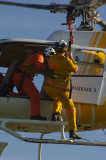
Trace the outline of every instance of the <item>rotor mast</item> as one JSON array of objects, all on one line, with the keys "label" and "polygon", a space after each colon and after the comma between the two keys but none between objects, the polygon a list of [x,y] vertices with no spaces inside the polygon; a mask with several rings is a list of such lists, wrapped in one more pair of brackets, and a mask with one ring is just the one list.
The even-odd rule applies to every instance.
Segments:
[{"label": "rotor mast", "polygon": [[71,44],[74,44],[74,37],[72,25],[73,25],[73,21],[75,20],[72,15],[73,15],[73,12],[75,7],[70,6],[68,7],[67,8],[67,12],[66,21],[68,22],[61,24],[64,25],[68,25],[69,33],[69,51],[71,51]]}]

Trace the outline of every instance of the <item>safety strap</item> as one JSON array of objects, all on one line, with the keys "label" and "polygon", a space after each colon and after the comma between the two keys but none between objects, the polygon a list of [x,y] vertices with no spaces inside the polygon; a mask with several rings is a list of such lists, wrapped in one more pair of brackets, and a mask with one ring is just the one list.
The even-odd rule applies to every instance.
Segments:
[{"label": "safety strap", "polygon": [[70,86],[63,86],[55,83],[48,79],[47,80],[47,84],[49,84],[56,87],[56,88],[65,89],[63,90],[68,90],[69,91],[70,90]]},{"label": "safety strap", "polygon": [[72,80],[70,78],[70,88],[69,95],[69,99],[71,99],[72,91]]},{"label": "safety strap", "polygon": [[[32,70],[36,71],[35,66],[33,66],[27,63],[28,62],[23,62],[24,71],[26,74],[30,74],[28,73]],[[28,67],[28,68],[27,69],[27,67]]]},{"label": "safety strap", "polygon": [[66,110],[67,115],[68,114],[71,114],[77,111],[75,110],[77,109],[69,109],[71,110]]},{"label": "safety strap", "polygon": [[49,76],[53,78],[62,77],[69,77],[73,74],[69,73],[65,73],[67,74],[53,74]]},{"label": "safety strap", "polygon": [[25,77],[28,77],[30,80],[30,75],[25,73],[26,72],[22,72],[22,75],[19,82],[19,88],[18,89],[22,90],[23,83],[25,79]]},{"label": "safety strap", "polygon": [[23,83],[26,76],[26,73],[24,72],[21,77],[21,78],[19,82],[19,89],[22,90]]}]

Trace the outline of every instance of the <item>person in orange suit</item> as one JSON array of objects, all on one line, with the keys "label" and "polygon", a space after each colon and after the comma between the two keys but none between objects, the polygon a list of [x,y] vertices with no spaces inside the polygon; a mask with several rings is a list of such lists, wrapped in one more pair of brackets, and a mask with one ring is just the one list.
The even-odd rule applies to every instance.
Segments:
[{"label": "person in orange suit", "polygon": [[34,52],[28,56],[21,66],[19,66],[16,70],[15,74],[14,74],[12,79],[13,83],[17,88],[20,94],[21,92],[23,96],[24,95],[25,95],[29,96],[31,105],[31,114],[30,119],[35,120],[46,120],[46,117],[42,117],[40,114],[40,96],[39,92],[32,81],[33,81],[33,77],[34,77],[36,73],[43,72],[46,70],[46,66],[44,62],[44,59],[46,59],[46,50],[48,49],[50,53],[54,53],[55,52],[53,48],[48,48],[44,50],[44,53],[40,51],[38,52]]}]

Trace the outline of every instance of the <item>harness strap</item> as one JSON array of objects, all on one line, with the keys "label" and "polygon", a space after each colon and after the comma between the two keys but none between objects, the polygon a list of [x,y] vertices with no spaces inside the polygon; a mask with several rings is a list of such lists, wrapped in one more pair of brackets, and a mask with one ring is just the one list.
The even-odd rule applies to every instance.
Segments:
[{"label": "harness strap", "polygon": [[70,78],[70,88],[69,95],[69,99],[71,99],[72,93],[72,80]]},{"label": "harness strap", "polygon": [[19,89],[22,90],[23,83],[26,76],[26,73],[24,71],[20,79],[19,85]]},{"label": "harness strap", "polygon": [[31,65],[26,62],[23,62],[23,65],[25,73],[28,74],[29,72],[33,70],[36,71],[35,66]]},{"label": "harness strap", "polygon": [[30,75],[28,73],[24,72],[22,72],[21,67],[20,65],[16,70],[16,73],[22,73],[22,75],[19,82],[19,88],[17,89],[22,90],[23,83],[26,76],[30,79]]},{"label": "harness strap", "polygon": [[57,87],[55,88],[65,89],[63,90],[68,90],[69,92],[70,88],[69,86],[63,86],[55,83],[48,79],[47,78],[47,83],[51,85]]},{"label": "harness strap", "polygon": [[71,73],[66,73],[68,74],[53,74],[49,76],[53,78],[62,77],[67,77],[71,76]]}]

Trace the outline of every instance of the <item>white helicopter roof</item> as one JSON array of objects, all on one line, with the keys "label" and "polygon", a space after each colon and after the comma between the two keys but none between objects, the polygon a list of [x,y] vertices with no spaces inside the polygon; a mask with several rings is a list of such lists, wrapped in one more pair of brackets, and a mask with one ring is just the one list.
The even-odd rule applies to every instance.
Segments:
[{"label": "white helicopter roof", "polygon": [[[55,43],[57,42],[55,41],[45,40],[31,39],[15,38],[11,38],[9,39],[4,39],[0,40],[0,67],[7,67],[11,64],[13,60],[17,60],[21,62],[20,63],[30,54],[31,54],[34,49],[37,50],[43,51],[45,47],[54,47],[55,50],[56,48]],[[92,47],[88,47],[76,45],[72,45],[72,50],[87,50],[96,51],[100,52],[100,51],[105,53],[106,55],[106,49]]]},{"label": "white helicopter roof", "polygon": [[10,38],[8,39],[2,39],[0,40],[0,44],[11,43],[28,43],[35,44],[44,45],[47,44],[45,45],[49,44],[47,45],[53,44],[53,41],[45,40],[31,39],[17,38]]},{"label": "white helicopter roof", "polygon": [[0,40],[0,67],[8,67],[14,60],[18,60],[21,63],[27,56],[33,52],[33,50],[44,50],[45,47],[53,47],[55,43],[54,41],[41,40],[31,39],[15,38],[17,39],[13,38],[9,38],[11,39],[4,39]]}]

